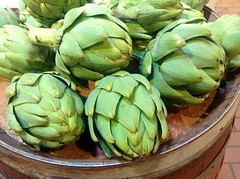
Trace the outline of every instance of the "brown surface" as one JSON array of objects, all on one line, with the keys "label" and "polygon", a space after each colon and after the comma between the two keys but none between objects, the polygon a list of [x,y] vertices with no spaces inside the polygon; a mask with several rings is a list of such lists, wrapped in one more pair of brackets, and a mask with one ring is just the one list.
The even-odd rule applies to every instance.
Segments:
[{"label": "brown surface", "polygon": [[[187,165],[172,173],[163,177],[163,179],[174,179],[178,178],[182,179],[187,178],[193,178],[200,177],[201,173],[205,171],[209,167],[211,171],[205,175],[209,176],[206,178],[212,179],[216,177],[220,169],[222,160],[223,160],[225,148],[226,148],[226,144],[228,140],[233,126],[233,122],[227,126],[225,130],[219,139],[206,151],[200,156],[196,159],[189,163]],[[216,157],[217,159],[218,160],[214,161]]]}]

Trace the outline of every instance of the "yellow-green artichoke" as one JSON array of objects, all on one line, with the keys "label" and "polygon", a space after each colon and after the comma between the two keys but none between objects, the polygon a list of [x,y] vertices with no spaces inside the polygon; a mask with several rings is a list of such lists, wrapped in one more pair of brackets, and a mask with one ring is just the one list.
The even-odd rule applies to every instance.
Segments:
[{"label": "yellow-green artichoke", "polygon": [[204,6],[210,1],[208,0],[180,0],[180,1],[185,3],[191,7],[192,8],[197,10],[202,11]]},{"label": "yellow-green artichoke", "polygon": [[69,76],[72,80],[76,79],[85,80],[96,80],[100,79],[105,75],[112,73],[128,66],[131,59],[132,51],[132,42],[128,32],[127,26],[120,20],[112,16],[112,11],[103,5],[87,4],[86,5],[78,8],[71,9],[65,16],[62,27],[57,29],[35,28],[31,29],[28,34],[33,43],[54,47],[56,50],[56,65],[65,76]]},{"label": "yellow-green artichoke", "polygon": [[113,152],[117,156],[128,160],[140,158],[147,156],[157,151],[161,142],[159,140],[166,140],[168,136],[168,128],[166,120],[167,111],[163,102],[162,102],[160,94],[156,88],[150,85],[149,81],[143,76],[139,74],[131,74],[125,71],[119,71],[111,75],[107,76],[96,82],[96,87],[89,95],[85,104],[85,112],[88,117],[88,124],[91,136],[94,141],[98,141],[107,156],[111,158]]},{"label": "yellow-green artichoke", "polygon": [[206,22],[206,18],[204,16],[203,12],[192,8],[188,5],[184,3],[182,3],[183,7],[183,12],[180,18],[178,19],[184,19],[191,20],[191,23],[198,23],[203,24],[201,23]]},{"label": "yellow-green artichoke", "polygon": [[179,0],[153,0],[149,1],[143,0],[137,0],[133,1],[129,0],[93,0],[94,3],[107,5],[114,12],[114,16],[125,22],[129,29],[130,36],[134,39],[143,39],[148,40],[152,38],[151,35],[155,33],[164,27],[168,24],[177,19],[182,15],[183,8]]},{"label": "yellow-green artichoke", "polygon": [[220,17],[215,21],[214,22],[210,22],[206,25],[209,27],[217,33],[219,33],[222,40],[222,42],[221,44],[225,51],[227,56],[227,69],[231,69],[229,70],[235,69],[240,67],[240,50],[239,46],[240,38],[240,16],[236,15],[224,15]]},{"label": "yellow-green artichoke", "polygon": [[64,18],[65,14],[71,9],[77,7],[83,6],[86,2],[85,0],[40,0],[20,0],[20,2],[23,1],[24,4],[25,2],[26,10],[31,16],[32,16],[39,22],[44,25],[44,26],[49,27],[55,22],[60,19]]},{"label": "yellow-green artichoke", "polygon": [[11,84],[5,91],[5,95],[8,103],[7,110],[7,121],[8,127],[19,135],[25,144],[32,149],[38,151],[43,148],[52,149],[58,149],[64,146],[72,143],[79,139],[85,128],[85,124],[82,118],[84,107],[84,103],[76,90],[76,86],[70,81],[54,73],[25,73],[24,75],[15,77],[14,78]]},{"label": "yellow-green artichoke", "polygon": [[19,26],[13,25],[4,25],[0,30],[0,73],[6,81],[10,81],[14,76],[21,75],[28,72],[41,72],[45,71],[50,70],[54,67],[54,54],[52,50],[48,48],[36,45],[30,42],[28,38],[28,30]]},{"label": "yellow-green artichoke", "polygon": [[19,25],[20,21],[17,15],[16,16],[16,12],[15,14],[12,9],[8,8],[4,8],[6,9],[0,7],[0,28],[1,28],[5,25],[10,24],[15,25]]},{"label": "yellow-green artichoke", "polygon": [[150,42],[146,50],[146,53],[141,62],[141,70],[142,72],[160,92],[164,101],[172,106],[183,107],[202,103],[209,94],[211,92],[218,88],[223,77],[224,76],[226,55],[223,48],[212,38],[212,33],[210,29],[200,24],[193,24],[189,23],[185,20],[182,19],[172,23],[159,32],[156,38]]}]

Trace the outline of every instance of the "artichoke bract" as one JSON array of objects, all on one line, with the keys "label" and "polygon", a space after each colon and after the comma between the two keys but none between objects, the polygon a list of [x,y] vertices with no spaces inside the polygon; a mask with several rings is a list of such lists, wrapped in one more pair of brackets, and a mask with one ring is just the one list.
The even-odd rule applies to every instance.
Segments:
[{"label": "artichoke bract", "polygon": [[26,73],[21,76],[16,76],[9,87],[5,91],[5,95],[8,103],[7,110],[7,126],[16,133],[29,148],[38,151],[42,149],[58,149],[64,146],[72,143],[79,139],[85,128],[85,124],[82,116],[84,108],[84,104],[78,92],[76,92],[76,86],[70,81],[54,73]]},{"label": "artichoke bract", "polygon": [[85,113],[88,117],[88,125],[91,137],[95,142],[99,142],[103,150],[108,157],[111,157],[113,152],[117,156],[129,160],[144,157],[156,152],[160,145],[160,143],[168,138],[168,128],[166,120],[167,112],[165,106],[160,97],[160,94],[156,88],[152,87],[147,79],[143,76],[139,74],[131,74],[125,71],[120,71],[105,77],[96,82],[96,87],[89,95],[85,104]]},{"label": "artichoke bract", "polygon": [[6,9],[0,7],[0,28],[1,28],[5,25],[10,24],[15,25],[19,25],[20,21],[18,17],[10,8],[6,8]]},{"label": "artichoke bract", "polygon": [[207,25],[213,30],[217,31],[217,33],[219,33],[222,39],[222,43],[221,44],[223,47],[226,53],[227,57],[227,69],[231,69],[229,70],[235,69],[240,67],[240,50],[239,46],[240,36],[240,16],[236,15],[224,15],[220,17],[215,21],[213,22],[209,22]]},{"label": "artichoke bract", "polygon": [[106,4],[109,8],[113,10],[114,16],[120,19],[126,23],[129,29],[130,36],[134,39],[143,39],[148,40],[152,38],[152,34],[157,32],[171,22],[177,19],[181,16],[182,12],[182,6],[179,0],[153,0],[149,1],[143,0],[137,0],[133,1],[129,0],[93,0],[94,3],[101,4]]},{"label": "artichoke bract", "polygon": [[49,70],[54,67],[54,60],[53,56],[54,54],[52,50],[48,48],[36,45],[30,42],[27,35],[28,30],[19,26],[11,25],[6,25],[0,29],[0,34],[1,38],[0,39],[0,73],[6,81],[10,81],[14,76],[21,75],[28,72],[41,72]]},{"label": "artichoke bract", "polygon": [[183,7],[183,12],[180,18],[178,19],[184,19],[191,20],[191,23],[197,23],[201,24],[205,22],[206,22],[206,18],[204,16],[203,12],[192,8],[188,5],[184,3],[182,3]]},{"label": "artichoke bract", "polygon": [[[47,25],[41,23],[41,21],[39,21],[34,17],[27,11],[27,7],[25,3],[24,4],[24,0],[18,0],[18,9],[19,19],[22,25],[29,27],[27,28],[36,27],[48,27]],[[50,22],[49,25],[50,26],[51,23],[52,25],[52,22]]]},{"label": "artichoke bract", "polygon": [[96,80],[101,79],[104,75],[112,73],[128,66],[131,59],[132,51],[132,42],[127,30],[126,25],[118,19],[112,16],[112,11],[103,5],[87,4],[79,8],[71,9],[65,16],[62,27],[58,29],[34,28],[29,31],[29,37],[33,43],[55,47],[56,49],[56,65],[60,70],[64,74],[72,79],[88,80]]},{"label": "artichoke bract", "polygon": [[194,24],[183,22],[187,20],[180,20],[169,25],[158,33],[157,37],[149,43],[146,53],[141,63],[141,71],[143,75],[147,77],[156,88],[160,91],[162,98],[167,104],[178,107],[188,107],[188,106],[202,103],[209,94],[211,92],[218,88],[220,84],[220,82],[224,75],[226,55],[223,49],[219,43],[213,40],[212,33],[210,29],[200,24]]},{"label": "artichoke bract", "polygon": [[128,27],[130,35],[133,41],[133,54],[136,58],[141,55],[150,40],[155,37],[156,33],[163,28],[168,24],[177,19],[181,16],[183,9],[182,5],[179,0],[153,0],[149,1],[143,0],[134,0],[136,1],[128,0],[93,0],[93,3],[100,4],[104,4],[108,6],[113,12],[114,16],[123,21]]},{"label": "artichoke bract", "polygon": [[182,2],[188,5],[192,8],[197,10],[202,11],[204,6],[210,1],[208,0],[179,0]]},{"label": "artichoke bract", "polygon": [[54,0],[56,1],[48,0],[23,0],[24,4],[25,2],[26,7],[26,11],[32,16],[39,22],[44,25],[44,26],[49,27],[55,22],[60,19],[64,18],[64,16],[69,10],[73,8],[78,7],[85,5],[86,1],[84,0]]}]

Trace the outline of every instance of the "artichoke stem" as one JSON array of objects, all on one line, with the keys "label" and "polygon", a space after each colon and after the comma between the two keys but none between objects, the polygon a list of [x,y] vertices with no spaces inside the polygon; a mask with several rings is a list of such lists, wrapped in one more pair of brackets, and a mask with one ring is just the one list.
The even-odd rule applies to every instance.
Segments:
[{"label": "artichoke stem", "polygon": [[61,41],[61,36],[56,29],[40,28],[31,28],[28,33],[28,37],[33,44],[35,44],[50,47],[54,48],[58,48]]}]

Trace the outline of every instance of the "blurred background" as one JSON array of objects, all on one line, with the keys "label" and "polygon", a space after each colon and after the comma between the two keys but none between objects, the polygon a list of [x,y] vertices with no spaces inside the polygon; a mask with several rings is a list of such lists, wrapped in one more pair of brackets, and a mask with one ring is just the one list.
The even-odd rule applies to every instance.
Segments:
[{"label": "blurred background", "polygon": [[18,0],[1,0],[0,3],[0,7],[6,7],[6,6],[11,8],[16,7],[17,7],[18,3]]}]

